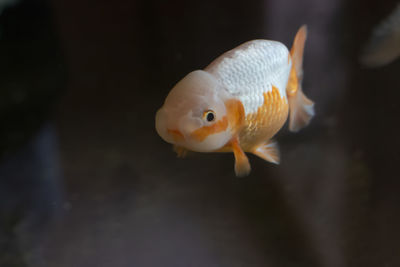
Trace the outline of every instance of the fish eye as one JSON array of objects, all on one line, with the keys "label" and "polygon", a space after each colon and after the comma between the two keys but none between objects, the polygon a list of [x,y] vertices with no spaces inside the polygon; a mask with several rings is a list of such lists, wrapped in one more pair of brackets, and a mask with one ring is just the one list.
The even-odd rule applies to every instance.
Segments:
[{"label": "fish eye", "polygon": [[215,115],[214,111],[210,110],[208,110],[204,112],[203,117],[205,119],[209,122],[210,122],[214,121],[216,116]]}]

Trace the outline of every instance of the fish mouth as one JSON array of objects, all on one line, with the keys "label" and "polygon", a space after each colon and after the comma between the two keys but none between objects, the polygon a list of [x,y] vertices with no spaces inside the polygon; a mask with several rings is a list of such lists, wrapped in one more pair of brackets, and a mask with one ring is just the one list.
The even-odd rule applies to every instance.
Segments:
[{"label": "fish mouth", "polygon": [[186,139],[185,138],[181,131],[180,131],[176,129],[167,129],[167,133],[173,138],[174,142],[182,142]]},{"label": "fish mouth", "polygon": [[170,126],[171,128],[168,127],[168,118],[167,113],[164,108],[160,108],[156,114],[156,123],[155,123],[157,134],[158,132],[159,136],[167,142],[172,144],[176,144],[183,143],[185,140],[185,135],[181,132],[177,126],[177,125],[172,126],[171,124]]}]

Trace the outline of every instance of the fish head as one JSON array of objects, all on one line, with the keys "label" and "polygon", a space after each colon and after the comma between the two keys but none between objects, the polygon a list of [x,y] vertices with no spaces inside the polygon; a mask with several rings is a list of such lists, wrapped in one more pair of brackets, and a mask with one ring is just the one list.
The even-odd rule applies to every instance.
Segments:
[{"label": "fish head", "polygon": [[232,137],[231,129],[229,122],[228,110],[225,101],[224,90],[221,90],[220,84],[215,77],[204,71],[198,70],[190,73],[179,82],[175,86],[168,95],[163,106],[157,111],[155,123],[157,133],[167,142],[193,151],[202,152],[211,152],[222,148]]}]

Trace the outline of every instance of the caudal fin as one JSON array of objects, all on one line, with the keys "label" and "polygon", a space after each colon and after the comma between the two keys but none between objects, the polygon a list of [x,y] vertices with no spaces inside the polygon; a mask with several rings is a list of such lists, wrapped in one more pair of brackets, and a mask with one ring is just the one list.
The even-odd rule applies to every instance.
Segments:
[{"label": "caudal fin", "polygon": [[304,47],[307,35],[307,28],[304,24],[298,31],[295,37],[294,42],[292,48],[290,52],[292,60],[292,68],[290,74],[287,90],[289,105],[290,114],[289,123],[289,130],[295,132],[299,131],[299,130],[308,125],[311,119],[314,115],[314,104],[311,100],[306,97],[302,91],[302,87],[303,69],[302,67],[303,63],[303,57]]}]

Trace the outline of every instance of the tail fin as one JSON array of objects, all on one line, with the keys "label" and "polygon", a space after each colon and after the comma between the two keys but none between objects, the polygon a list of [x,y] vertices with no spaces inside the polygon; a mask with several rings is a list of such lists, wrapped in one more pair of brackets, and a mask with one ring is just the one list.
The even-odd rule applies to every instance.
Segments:
[{"label": "tail fin", "polygon": [[303,71],[302,67],[303,63],[303,57],[304,45],[306,40],[307,34],[307,30],[306,25],[303,25],[298,31],[295,37],[294,42],[292,48],[290,52],[292,60],[292,68],[290,74],[287,90],[289,105],[290,113],[289,126],[289,130],[293,132],[297,132],[302,128],[308,125],[311,119],[314,115],[314,103],[303,94],[301,83],[302,83]]}]

